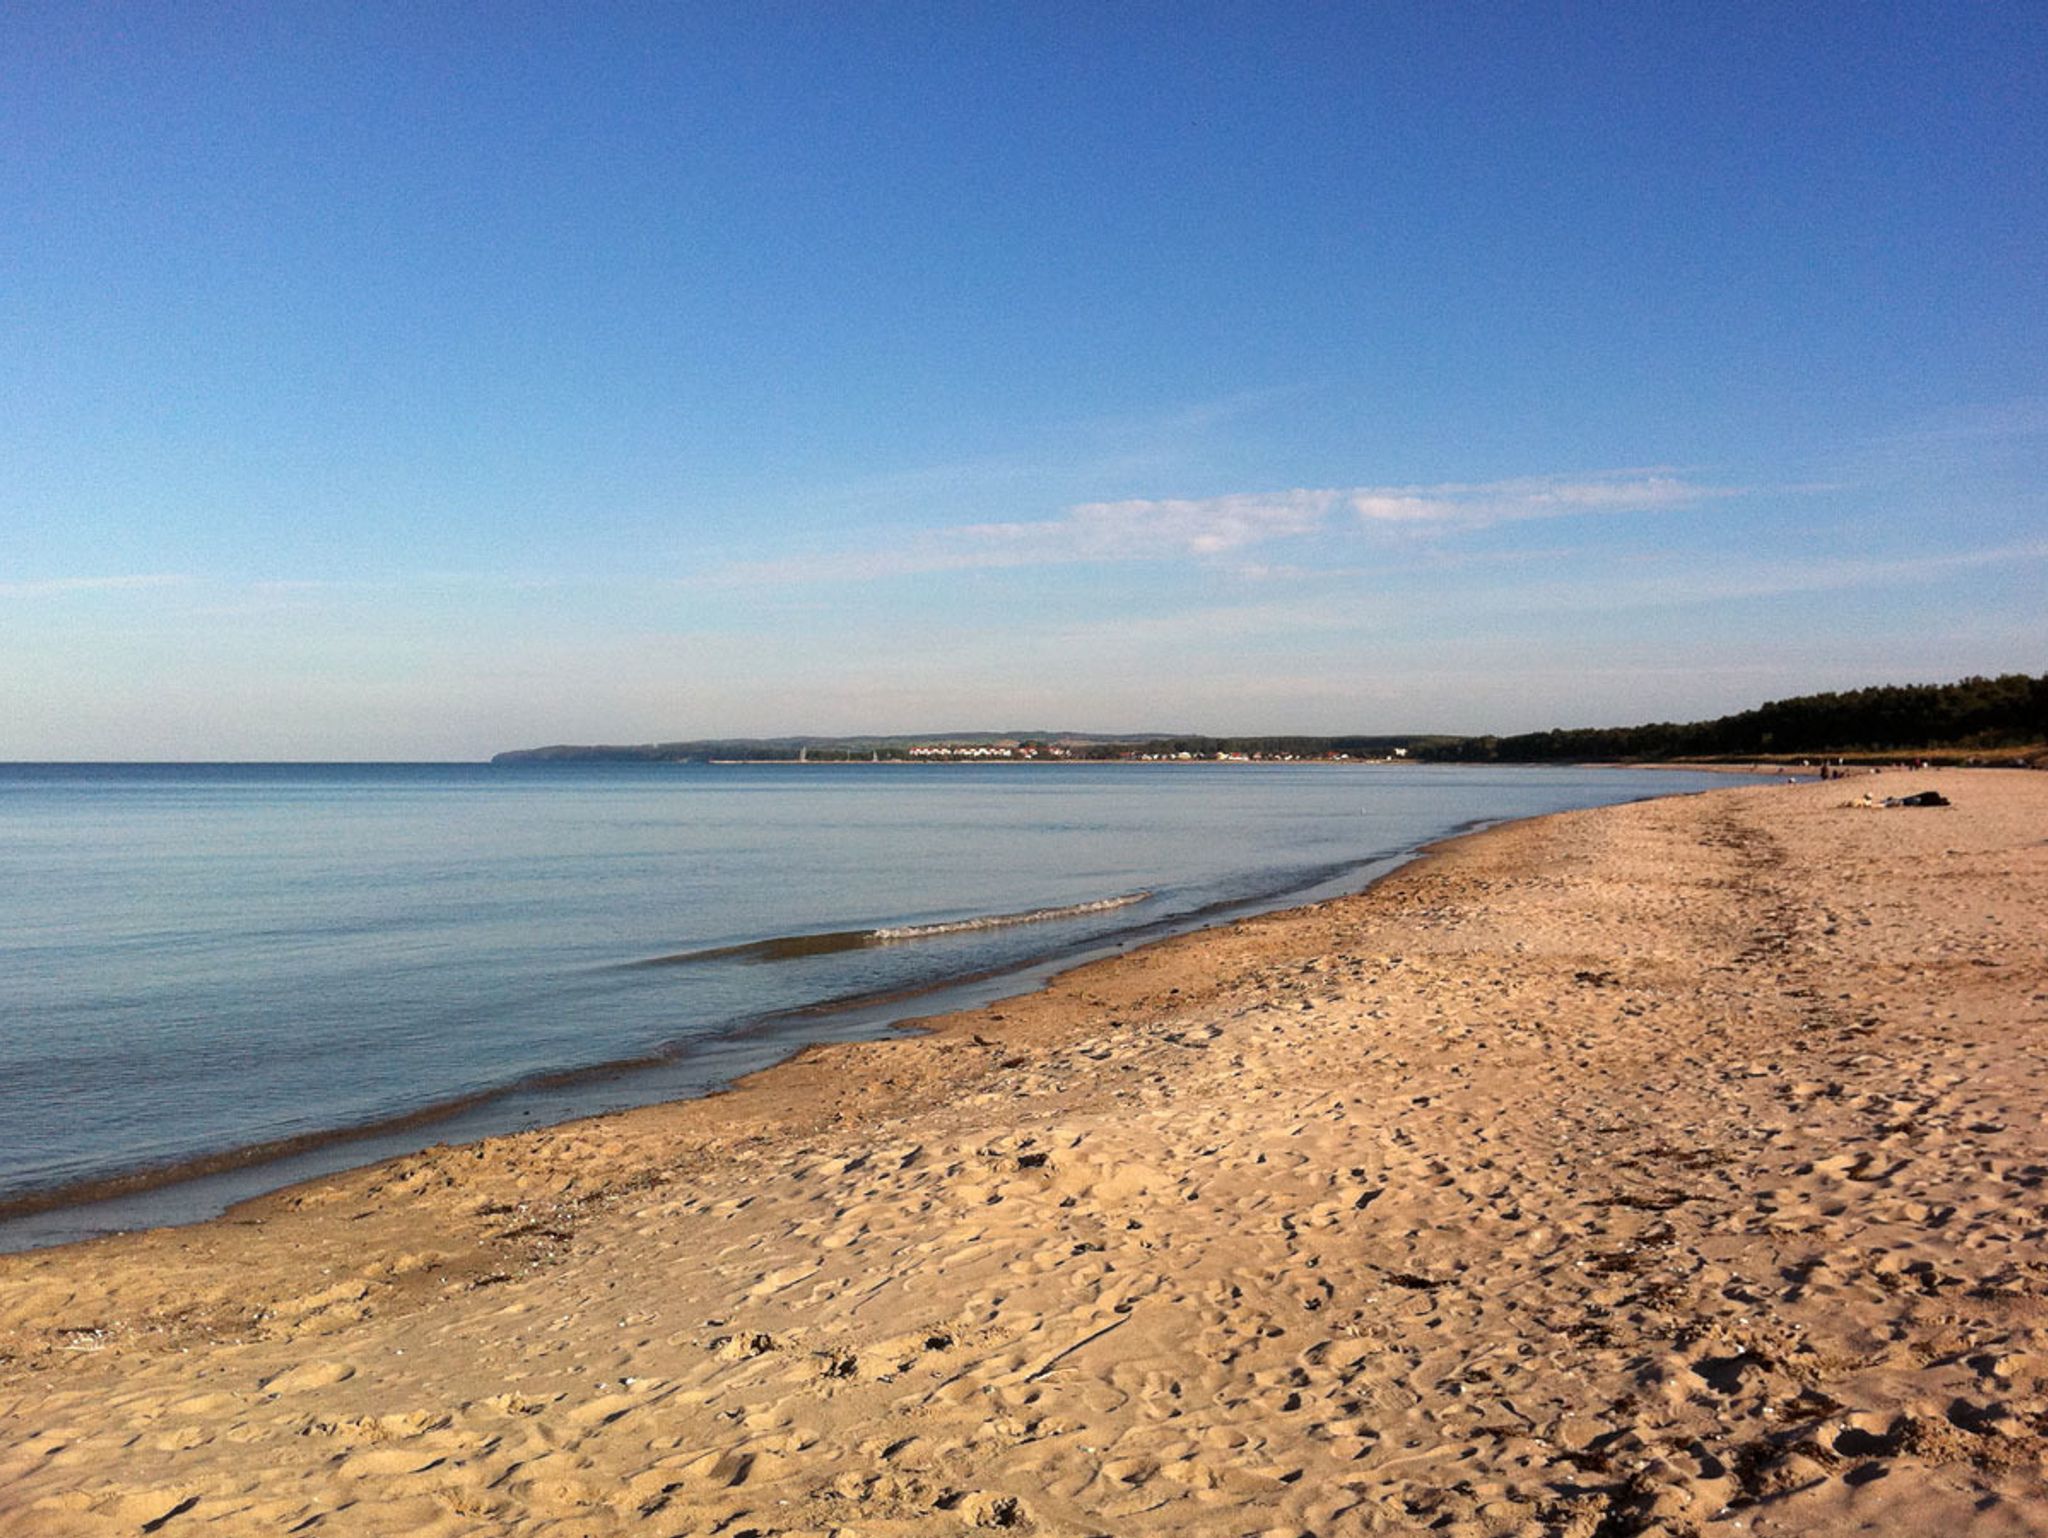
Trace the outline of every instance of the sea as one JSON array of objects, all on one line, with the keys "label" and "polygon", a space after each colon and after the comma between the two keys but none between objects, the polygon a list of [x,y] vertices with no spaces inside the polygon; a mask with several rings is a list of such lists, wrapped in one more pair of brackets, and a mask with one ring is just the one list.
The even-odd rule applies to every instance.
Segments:
[{"label": "sea", "polygon": [[0,764],[0,1250],[206,1217],[267,1189],[418,1148],[713,1091],[812,1042],[877,1036],[910,1019],[1018,993],[1075,962],[1227,918],[1360,889],[1434,839],[1504,819],[1726,785],[1728,777],[1665,771],[1376,764]]}]

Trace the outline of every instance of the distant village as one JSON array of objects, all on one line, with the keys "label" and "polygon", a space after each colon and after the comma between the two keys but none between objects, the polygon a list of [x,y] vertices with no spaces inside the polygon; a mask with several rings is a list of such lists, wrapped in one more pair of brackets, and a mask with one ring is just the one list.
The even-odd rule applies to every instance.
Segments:
[{"label": "distant village", "polygon": [[919,743],[903,749],[885,751],[884,755],[922,761],[1053,760],[1156,762],[1383,762],[1408,758],[1408,749],[1399,746],[1377,756],[1337,751],[1223,750],[1169,749],[1154,745],[1072,744],[1055,741],[1016,741]]},{"label": "distant village", "polygon": [[724,739],[636,745],[560,745],[499,753],[493,762],[836,763],[1139,762],[1308,763],[1393,763],[1426,757],[1430,749],[1457,739],[1420,737],[1322,737],[1296,736],[1211,738],[1192,734],[1116,737],[1083,734],[1020,733],[894,738]]}]

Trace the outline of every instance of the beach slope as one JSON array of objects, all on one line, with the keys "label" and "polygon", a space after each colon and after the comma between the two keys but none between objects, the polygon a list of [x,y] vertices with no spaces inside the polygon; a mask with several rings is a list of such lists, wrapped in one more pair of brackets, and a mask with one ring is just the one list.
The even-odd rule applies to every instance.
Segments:
[{"label": "beach slope", "polygon": [[[0,1530],[12,1534],[969,1534],[1342,1534],[2048,1533],[2048,1130],[2048,775],[1947,771],[1869,781],[1744,788],[1541,819],[1451,843],[1364,894],[1165,942],[912,1037],[812,1051],[726,1095],[411,1157],[275,1195],[202,1226],[0,1259]],[[1863,789],[1944,791],[1952,807],[1876,810],[1853,803]]]}]

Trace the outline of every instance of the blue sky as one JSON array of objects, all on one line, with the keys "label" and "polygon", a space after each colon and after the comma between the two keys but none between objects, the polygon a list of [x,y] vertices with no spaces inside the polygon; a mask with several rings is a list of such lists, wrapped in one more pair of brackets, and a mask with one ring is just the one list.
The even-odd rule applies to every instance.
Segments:
[{"label": "blue sky", "polygon": [[2048,10],[2038,6],[174,5],[13,5],[0,14],[0,757],[474,757],[528,743],[818,731],[1046,728],[1242,731],[1506,730],[1706,715],[1812,689],[2048,666]]}]

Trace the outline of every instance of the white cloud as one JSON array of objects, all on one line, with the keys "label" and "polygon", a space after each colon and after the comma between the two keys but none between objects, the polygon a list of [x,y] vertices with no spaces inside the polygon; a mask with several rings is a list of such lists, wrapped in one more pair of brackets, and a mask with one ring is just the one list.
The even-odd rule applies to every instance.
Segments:
[{"label": "white cloud", "polygon": [[1319,532],[1342,510],[1364,526],[1466,529],[1509,521],[1590,513],[1647,512],[1743,494],[1741,489],[1704,486],[1667,471],[1630,470],[1572,477],[1535,477],[1486,483],[1399,487],[1298,488],[1197,498],[1135,499],[1077,504],[1057,517],[1040,520],[962,524],[924,532],[897,546],[863,551],[824,552],[730,566],[717,576],[727,582],[789,582],[873,579],[907,574],[1095,562],[1212,558]]},{"label": "white cloud", "polygon": [[1215,556],[1321,528],[1342,494],[1336,491],[1292,490],[1265,494],[1239,494],[1206,499],[1135,500],[1078,504],[1054,519],[970,524],[930,531],[892,549],[814,554],[731,566],[720,575],[732,581],[859,580],[918,573],[1115,561]]},{"label": "white cloud", "polygon": [[1134,500],[1080,504],[1055,520],[967,525],[954,532],[957,538],[990,550],[1029,556],[1035,562],[1138,559],[1177,555],[1214,555],[1289,536],[1312,532],[1321,526],[1341,494],[1335,491],[1298,489],[1271,493],[1229,495],[1205,499]]},{"label": "white cloud", "polygon": [[1451,483],[1428,486],[1355,488],[1343,495],[1350,510],[1365,524],[1474,528],[1505,522],[1593,513],[1649,512],[1744,494],[1740,488],[1704,486],[1664,471],[1620,471],[1580,477],[1533,477],[1474,484]]}]

